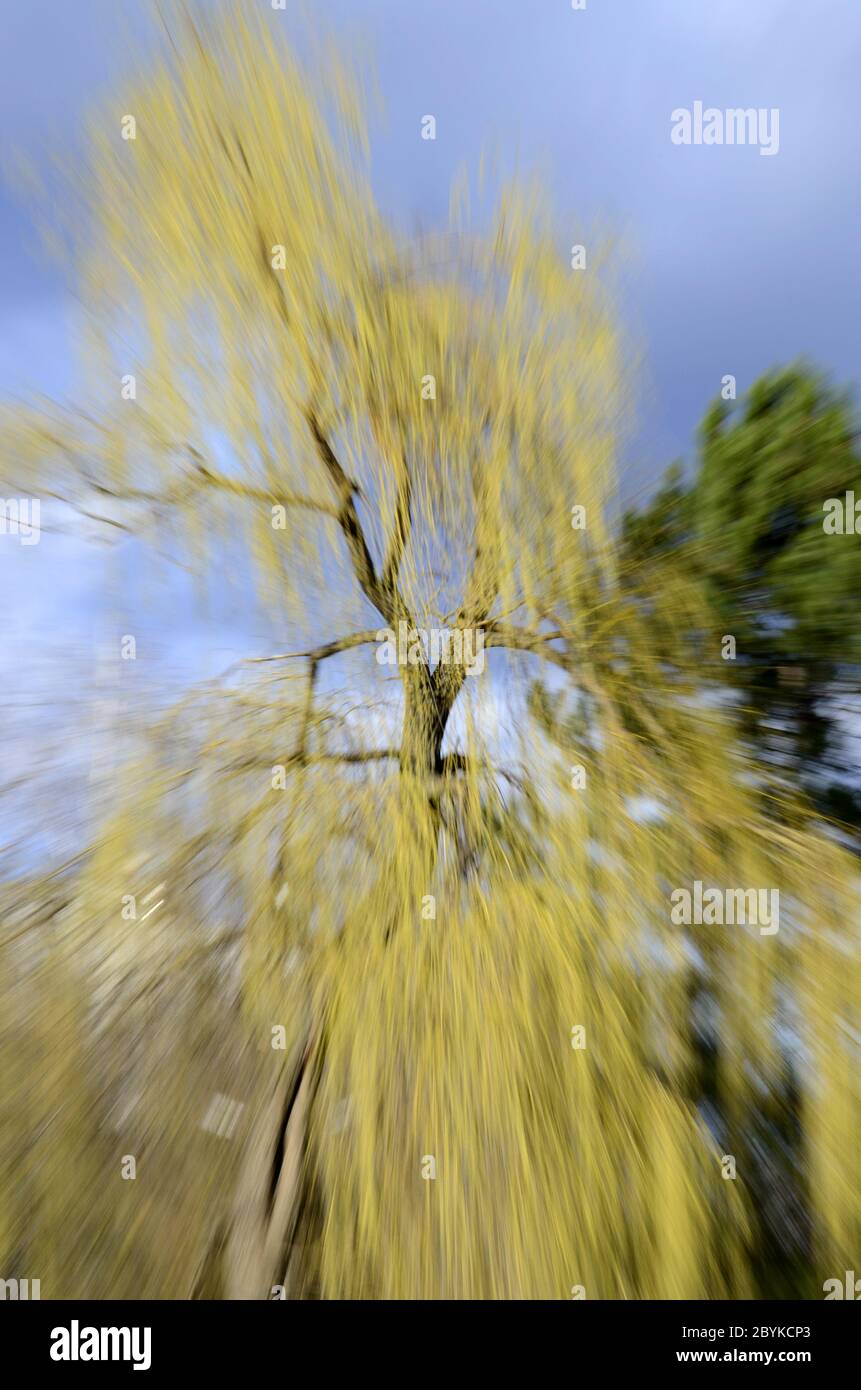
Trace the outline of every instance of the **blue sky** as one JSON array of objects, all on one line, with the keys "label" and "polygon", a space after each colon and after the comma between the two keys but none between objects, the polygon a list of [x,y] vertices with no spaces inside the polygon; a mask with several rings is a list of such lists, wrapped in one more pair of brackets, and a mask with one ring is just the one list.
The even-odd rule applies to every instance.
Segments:
[{"label": "blue sky", "polygon": [[[861,208],[861,3],[848,0],[591,0],[579,13],[565,0],[316,0],[311,8],[356,52],[360,37],[373,55],[386,113],[374,126],[373,173],[380,200],[403,225],[444,221],[452,177],[462,165],[474,168],[483,149],[495,150],[501,166],[542,169],[559,209],[561,243],[586,240],[592,227],[617,235],[624,247],[622,311],[629,341],[642,360],[634,422],[624,461],[627,495],[641,494],[675,456],[690,456],[695,427],[725,373],[736,375],[740,389],[773,364],[804,354],[841,382],[857,385],[861,291],[857,245]],[[138,583],[139,555],[106,561],[105,550],[46,535],[39,546],[0,545],[0,574],[7,596],[7,638],[0,676],[24,682],[28,652],[61,663],[69,653],[92,653],[107,633],[150,628],[162,654],[187,669],[209,674],[239,654],[266,650],[270,633],[250,619],[244,597],[226,594],[214,613],[200,615],[174,578],[154,592]],[[144,0],[8,0],[0,9],[0,147],[41,162],[50,157],[71,168],[79,157],[82,119],[92,99],[121,85],[130,60],[139,62],[152,38]],[[72,378],[76,304],[58,269],[35,256],[39,237],[29,214],[5,189],[0,194],[0,394],[64,393]],[[780,109],[780,151],[769,159],[751,147],[676,147],[670,140],[671,112],[699,100],[708,106]],[[418,124],[427,112],[437,117],[437,141],[421,141]],[[236,0],[236,6],[270,8],[268,0]],[[290,14],[272,13],[270,22],[291,24]]]},{"label": "blue sky", "polygon": [[[381,200],[402,222],[444,220],[451,178],[463,163],[474,168],[483,149],[496,149],[501,162],[541,167],[572,233],[602,227],[622,237],[627,259],[625,305],[632,339],[644,354],[635,453],[645,477],[688,448],[696,422],[724,372],[734,372],[741,386],[772,363],[806,353],[844,380],[856,380],[861,280],[854,261],[861,200],[861,105],[857,78],[861,56],[861,6],[851,0],[589,0],[585,12],[572,12],[569,0],[315,0],[313,11],[350,45],[360,35],[373,53],[386,113],[374,132],[374,174]],[[142,0],[30,0],[1,7],[0,139],[4,149],[74,159],[84,112],[100,91],[119,86],[129,61],[145,48],[146,7]],[[72,308],[57,270],[34,257],[37,230],[6,191],[0,202],[0,390],[55,390],[67,381]],[[700,100],[712,106],[779,107],[781,152],[765,159],[754,148],[676,147],[669,140],[671,110]],[[437,141],[418,140],[419,118],[428,111],[437,117]],[[237,6],[268,8],[267,0],[234,0]],[[290,16],[274,12],[272,22],[289,24]],[[130,47],[128,27],[142,38]]]}]

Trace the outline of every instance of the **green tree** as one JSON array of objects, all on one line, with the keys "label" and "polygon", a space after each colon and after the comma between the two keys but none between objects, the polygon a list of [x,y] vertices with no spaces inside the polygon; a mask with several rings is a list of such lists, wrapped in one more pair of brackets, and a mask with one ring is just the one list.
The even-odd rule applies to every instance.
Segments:
[{"label": "green tree", "polygon": [[861,632],[856,606],[861,586],[861,548],[854,533],[832,534],[827,521],[829,499],[839,499],[842,511],[849,491],[861,498],[861,462],[854,408],[848,395],[835,391],[820,374],[800,365],[764,374],[737,405],[720,400],[707,411],[701,427],[699,461],[688,483],[674,466],[648,507],[625,517],[625,550],[630,563],[676,561],[683,572],[702,585],[719,629],[736,638],[736,661],[716,662],[717,646],[710,635],[713,664],[737,692],[740,721],[745,734],[768,759],[801,776],[818,804],[856,822],[861,804],[840,779],[848,770],[837,718],[846,700],[858,694]]}]

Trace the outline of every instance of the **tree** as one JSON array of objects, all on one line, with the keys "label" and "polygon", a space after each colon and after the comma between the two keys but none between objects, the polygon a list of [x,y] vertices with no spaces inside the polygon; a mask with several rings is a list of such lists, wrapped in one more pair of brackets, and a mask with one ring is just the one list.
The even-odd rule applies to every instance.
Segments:
[{"label": "tree", "polygon": [[686,485],[678,468],[671,470],[649,507],[626,517],[626,551],[635,569],[650,560],[672,560],[701,586],[722,630],[736,637],[737,659],[722,666],[722,674],[738,693],[741,730],[773,764],[781,764],[803,783],[818,805],[857,823],[859,806],[846,784],[846,753],[840,745],[839,717],[843,701],[857,695],[861,634],[854,602],[861,585],[861,553],[847,524],[836,533],[828,518],[837,502],[841,518],[861,479],[854,408],[850,399],[832,388],[821,375],[801,365],[765,373],[737,406],[719,400],[708,410],[701,426],[699,467]]},{"label": "tree", "polygon": [[[572,274],[534,190],[504,192],[490,229],[476,233],[459,213],[450,234],[406,243],[377,211],[361,164],[362,128],[356,85],[336,63],[318,92],[265,19],[182,19],[157,69],[123,99],[137,138],[122,142],[114,120],[96,129],[83,293],[94,327],[86,408],[13,410],[2,451],[9,482],[165,546],[207,576],[253,560],[261,597],[283,613],[290,649],[250,660],[139,729],[94,846],[59,876],[69,896],[59,914],[48,882],[34,889],[53,949],[49,990],[20,958],[48,1032],[62,996],[83,1040],[62,1080],[88,1169],[78,1185],[107,1217],[105,1265],[125,1280],[129,1230],[146,1285],[179,1295],[468,1296],[697,1296],[752,1287],[749,1199],[721,1176],[719,1143],[742,1155],[753,1096],[746,1064],[776,1076],[775,1026],[786,987],[805,993],[805,1039],[819,1061],[802,1161],[826,1175],[810,1200],[817,1253],[843,1259],[860,1221],[852,1184],[851,1081],[832,1033],[858,986],[840,951],[851,876],[845,855],[808,826],[803,806],[779,836],[757,809],[723,715],[694,706],[701,673],[680,652],[668,677],[657,612],[632,601],[606,514],[613,495],[613,436],[625,400],[612,314],[598,275]],[[808,905],[813,864],[827,865],[831,892],[802,951],[670,921],[667,886],[716,873],[733,883],[772,883]],[[107,1161],[91,1129],[105,1090],[140,1091],[151,1177],[118,1200],[98,1193]],[[718,1141],[699,1119],[690,986],[694,949],[723,1019]],[[28,1251],[49,1240],[58,1179],[38,1172],[10,1222]],[[396,739],[382,738],[373,703],[386,693],[381,653],[400,644]],[[527,713],[516,692],[546,669],[584,721],[560,727],[547,689]],[[166,1189],[183,1193],[180,1247],[144,1233]],[[513,716],[502,753],[483,728],[491,669]],[[118,904],[147,891],[165,903],[146,930],[121,919]],[[213,1133],[226,1140],[238,1098],[236,1156],[201,1157]],[[664,594],[665,643],[688,599],[676,585]],[[219,1105],[192,1134],[202,1088],[221,1078]],[[79,1250],[74,1268],[89,1291],[106,1278]],[[353,661],[343,699],[320,673]],[[631,809],[648,797],[658,817]]]}]

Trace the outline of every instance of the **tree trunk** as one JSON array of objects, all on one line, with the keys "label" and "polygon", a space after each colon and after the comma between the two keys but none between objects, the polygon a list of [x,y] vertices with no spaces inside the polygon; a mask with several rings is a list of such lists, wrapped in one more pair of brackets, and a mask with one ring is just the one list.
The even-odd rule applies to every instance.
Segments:
[{"label": "tree trunk", "polygon": [[268,1299],[274,1286],[284,1285],[292,1240],[301,1212],[307,1127],[318,1071],[315,1042],[311,1039],[299,1050],[298,1061],[284,1069],[254,1123],[248,1138],[234,1202],[234,1215],[226,1252],[226,1295],[229,1300]]},{"label": "tree trunk", "polygon": [[[267,1299],[275,1286],[286,1286],[291,1265],[291,1249],[300,1219],[307,1176],[303,1172],[308,1120],[322,1063],[320,1035],[312,1030],[294,1062],[284,1069],[254,1123],[246,1144],[235,1198],[234,1215],[226,1250],[226,1292],[228,1299]],[[408,838],[416,855],[415,869],[423,893],[431,893],[436,866],[441,819],[437,779],[442,771],[442,744],[448,718],[462,680],[454,671],[439,691],[427,666],[407,666],[403,672],[405,703],[400,755],[402,807],[413,832]],[[386,926],[387,941],[392,927]]]},{"label": "tree trunk", "polygon": [[420,778],[426,778],[438,774],[441,769],[441,748],[448,712],[443,713],[435,693],[433,678],[426,666],[406,667],[403,672],[404,713],[400,754],[401,770]]}]

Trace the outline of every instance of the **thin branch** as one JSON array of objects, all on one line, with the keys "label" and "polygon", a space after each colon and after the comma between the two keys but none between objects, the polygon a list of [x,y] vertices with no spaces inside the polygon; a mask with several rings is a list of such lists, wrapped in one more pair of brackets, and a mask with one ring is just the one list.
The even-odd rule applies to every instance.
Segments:
[{"label": "thin branch", "polygon": [[291,493],[279,495],[271,489],[254,487],[239,478],[234,479],[227,475],[213,472],[193,446],[188,446],[188,451],[194,463],[196,475],[209,485],[242,498],[268,502],[276,505],[295,506],[317,511],[339,520],[339,509],[327,502],[303,494]]},{"label": "thin branch", "polygon": [[318,665],[317,661],[312,657],[309,662],[307,696],[295,758],[303,767],[307,762],[307,742],[313,718],[313,708]]},{"label": "thin branch", "polygon": [[315,762],[344,762],[350,764],[359,764],[368,762],[390,760],[399,760],[401,756],[400,749],[372,749],[355,752],[345,752],[323,753],[313,755],[308,761]]},{"label": "thin branch", "polygon": [[524,789],[522,779],[507,769],[497,767],[493,764],[485,761],[478,760],[462,752],[453,752],[442,757],[440,777],[450,777],[459,772],[469,773],[484,772],[496,777],[501,777],[520,789]]},{"label": "thin branch", "polygon": [[[94,478],[82,470],[80,476],[85,488],[100,496],[119,503],[139,504],[154,508],[174,507],[183,503],[196,491],[205,486],[227,493],[241,500],[308,509],[340,521],[341,510],[329,502],[299,493],[278,493],[270,489],[259,487],[241,479],[215,472],[206,465],[191,445],[187,449],[194,462],[194,473],[162,493],[131,487],[116,489]],[[131,527],[113,517],[87,510],[82,503],[76,500],[72,491],[66,494],[42,488],[39,495],[62,503],[89,520],[134,534]]]},{"label": "thin branch", "polygon": [[300,652],[275,654],[268,656],[244,659],[246,664],[251,664],[303,658],[308,659],[315,663],[331,656],[364,644],[370,644],[377,640],[378,630],[365,630],[331,642],[314,649]]},{"label": "thin branch", "polygon": [[[285,768],[298,767],[308,767],[315,764],[336,763],[355,765],[386,761],[400,761],[401,753],[399,749],[386,748],[354,751],[308,753],[300,750],[286,756],[280,764],[257,756],[243,757],[230,763],[226,763],[217,769],[219,775],[227,775],[264,767],[281,766]],[[183,775],[190,775],[198,770],[198,766],[190,766]]]}]

